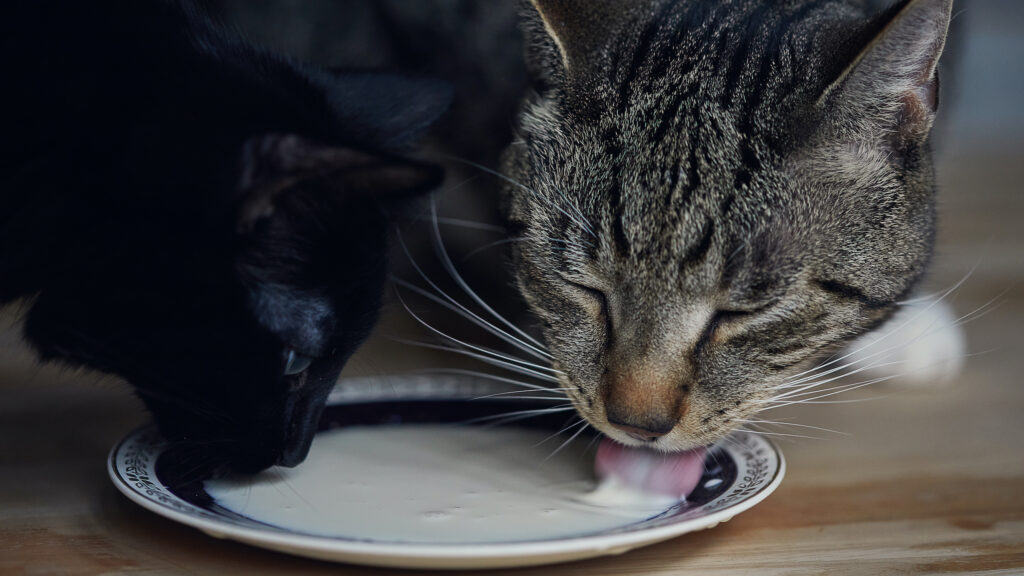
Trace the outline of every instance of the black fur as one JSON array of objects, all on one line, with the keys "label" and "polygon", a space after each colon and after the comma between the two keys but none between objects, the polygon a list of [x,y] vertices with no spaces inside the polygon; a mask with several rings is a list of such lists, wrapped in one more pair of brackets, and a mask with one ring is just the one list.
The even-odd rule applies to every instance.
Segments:
[{"label": "black fur", "polygon": [[[323,402],[347,358],[366,337],[376,318],[384,278],[388,206],[439,184],[438,168],[397,157],[448,105],[451,89],[436,81],[365,72],[330,72],[297,64],[251,46],[214,23],[189,1],[127,0],[92,3],[72,0],[27,0],[5,5],[0,37],[5,90],[0,155],[0,303],[29,299],[23,333],[43,361],[58,361],[121,375],[135,387],[167,437],[201,451],[205,468],[226,464],[250,472],[274,464],[295,465],[305,457]],[[294,370],[313,358],[307,369],[284,375],[289,355]]]}]

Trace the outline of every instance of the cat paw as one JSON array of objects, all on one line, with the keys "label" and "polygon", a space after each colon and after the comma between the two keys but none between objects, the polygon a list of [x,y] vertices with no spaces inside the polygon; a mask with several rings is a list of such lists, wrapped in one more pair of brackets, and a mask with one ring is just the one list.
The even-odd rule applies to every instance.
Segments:
[{"label": "cat paw", "polygon": [[958,375],[962,368],[965,356],[965,340],[962,326],[957,323],[957,316],[947,303],[925,300],[904,305],[888,322],[880,328],[856,340],[849,347],[849,360],[856,366],[873,365],[864,372],[872,377],[890,377],[902,383],[921,385],[949,383]]}]

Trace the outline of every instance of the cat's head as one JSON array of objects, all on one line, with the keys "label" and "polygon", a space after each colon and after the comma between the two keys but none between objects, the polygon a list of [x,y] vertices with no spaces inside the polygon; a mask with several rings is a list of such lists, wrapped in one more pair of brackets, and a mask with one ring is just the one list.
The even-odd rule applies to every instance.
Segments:
[{"label": "cat's head", "polygon": [[369,334],[377,316],[386,277],[385,264],[390,216],[413,197],[437,187],[443,175],[439,167],[399,155],[448,107],[452,89],[442,82],[390,74],[323,72],[269,60],[258,62],[260,74],[218,83],[215,75],[229,76],[238,70],[219,61],[208,72],[198,68],[187,93],[164,98],[171,111],[128,127],[136,132],[105,194],[93,193],[103,207],[90,217],[76,254],[35,300],[24,331],[46,359],[59,359],[118,374],[131,383],[150,410],[165,437],[180,449],[181,468],[206,473],[225,464],[238,471],[253,472],[275,464],[293,466],[305,459],[327,397],[348,358]]},{"label": "cat's head", "polygon": [[525,15],[526,50],[536,89],[522,110],[517,140],[506,152],[504,170],[522,186],[506,185],[505,209],[512,231],[524,238],[512,248],[518,286],[543,325],[547,344],[578,411],[599,430],[621,442],[674,451],[709,444],[744,422],[780,385],[815,358],[883,322],[923,274],[933,248],[934,186],[928,136],[938,102],[937,66],[950,18],[951,0],[903,0],[882,14],[867,15],[846,1],[778,2],[767,0],[692,1],[534,0]]}]

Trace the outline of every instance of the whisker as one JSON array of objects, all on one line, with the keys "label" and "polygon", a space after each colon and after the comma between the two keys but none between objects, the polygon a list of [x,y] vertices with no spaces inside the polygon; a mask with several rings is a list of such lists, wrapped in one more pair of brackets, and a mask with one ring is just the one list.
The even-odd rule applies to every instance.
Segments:
[{"label": "whisker", "polygon": [[841,435],[850,436],[850,434],[832,429],[796,423],[779,421],[755,420],[737,419],[736,421],[750,424],[765,425],[790,426],[809,429],[817,430]]},{"label": "whisker", "polygon": [[[878,360],[884,360],[886,356],[910,346],[919,340],[932,335],[939,331],[962,325],[982,317],[993,310],[998,304],[1001,298],[1005,295],[1005,291],[970,312],[959,317],[948,324],[943,324],[933,328],[934,323],[913,338],[901,344],[875,352],[865,357],[839,366],[822,373],[812,375],[780,387],[784,388],[797,386],[810,379],[827,375],[868,361],[877,356],[883,356]],[[904,363],[906,361],[896,361],[887,363],[873,362],[862,368],[844,375],[851,375],[864,370]],[[886,336],[899,331],[900,327],[884,335]],[[944,361],[953,360],[958,358],[945,358],[937,361]],[[908,323],[920,316],[916,315]],[[958,357],[964,358],[970,355],[962,355]]]},{"label": "whisker", "polygon": [[496,351],[486,347],[470,344],[447,334],[436,328],[418,316],[405,302],[400,293],[396,293],[400,302],[408,314],[429,330],[439,336],[449,341],[471,350],[494,357],[501,360],[518,364],[537,370],[541,370],[549,372],[553,374],[561,374],[561,371],[542,365],[534,363]]},{"label": "whisker", "polygon": [[[514,400],[519,399],[532,399],[555,400],[563,400],[567,397],[560,391],[569,389],[560,388],[562,389],[536,390],[516,390],[486,395],[472,398],[474,400],[479,400],[497,398],[502,398]],[[519,396],[525,394],[543,392],[547,392],[550,390],[553,396],[539,397]]]},{"label": "whisker", "polygon": [[[480,317],[460,304],[451,304],[421,288],[398,278],[392,276],[392,281],[397,285],[410,290],[456,313],[504,341],[514,346],[518,349],[538,359],[547,361],[551,359],[551,355],[545,351],[536,348],[523,342]],[[442,292],[447,298],[452,299]]]},{"label": "whisker", "polygon": [[[488,243],[471,251],[463,257],[460,261],[464,263],[483,251],[502,245],[518,242],[528,241],[532,238],[524,237],[517,237],[515,238],[508,238]],[[575,242],[568,240],[545,237],[543,240],[548,242],[562,244],[568,247],[578,248],[582,248],[583,246]]]},{"label": "whisker", "polygon": [[824,391],[820,389],[814,390],[826,384],[846,378],[862,372],[883,367],[905,364],[909,361],[904,360],[900,361],[893,361],[885,363],[874,363],[863,366],[842,374],[837,375],[825,380],[803,385],[797,389],[774,396],[771,400],[780,400],[788,398],[798,397],[802,395],[818,393]]},{"label": "whisker", "polygon": [[588,423],[583,419],[582,426],[575,433],[564,442],[548,456],[541,462],[544,463],[551,459],[565,448],[574,440],[584,431],[588,428]]},{"label": "whisker", "polygon": [[570,419],[571,423],[563,428],[551,434],[542,440],[534,444],[534,448],[540,446],[563,433],[578,426],[584,419],[577,417],[571,417]]},{"label": "whisker", "polygon": [[[446,369],[426,369],[414,371],[415,374],[430,374],[453,375],[469,376],[497,381],[527,388],[530,389],[525,391],[568,390],[564,388],[550,388],[546,386],[530,383],[484,372],[461,369]],[[543,379],[541,380],[551,381],[551,379]]]},{"label": "whisker", "polygon": [[412,346],[445,351],[465,356],[479,360],[492,366],[503,368],[516,373],[555,383],[559,383],[558,379],[552,376],[531,370],[531,369],[467,350],[446,346],[411,340],[401,339],[394,339],[394,341]]},{"label": "whisker", "polygon": [[596,239],[597,237],[592,228],[575,205],[575,204],[569,201],[567,196],[560,189],[558,192],[570,207],[577,212],[578,216],[574,216],[566,211],[556,203],[550,199],[541,195],[535,190],[501,173],[474,162],[453,156],[449,156],[450,159],[478,169],[496,177],[531,194],[536,198],[543,200],[547,200],[549,204]]},{"label": "whisker", "polygon": [[397,278],[392,277],[395,282],[449,308],[461,310],[464,316],[489,332],[523,350],[529,349],[535,357],[547,359],[551,357],[544,349],[543,345],[534,341],[532,345],[508,333],[487,321],[459,302],[438,286],[420,267],[413,258],[400,232],[398,238],[400,244],[411,264],[423,280],[452,305],[445,304],[436,296],[412,284]]},{"label": "whisker", "polygon": [[495,420],[499,420],[511,417],[533,417],[575,410],[573,406],[569,405],[562,407],[553,407],[537,409],[516,411],[495,415],[485,416],[463,421],[462,424],[474,424],[484,422],[489,422]]},{"label": "whisker", "polygon": [[[445,249],[439,227],[435,224],[433,228],[434,233],[435,249],[449,275],[456,283],[469,297],[497,320],[502,323],[524,339],[540,349],[545,348],[542,344],[499,314],[476,293],[461,276],[452,262]],[[432,214],[436,215],[436,204],[432,199],[431,206]]]},{"label": "whisker", "polygon": [[281,482],[301,501],[311,510],[316,510],[312,503],[302,496],[287,479],[285,473],[275,467],[271,467],[266,471],[277,475]]},{"label": "whisker", "polygon": [[872,379],[843,387],[839,390],[804,400],[799,400],[784,402],[777,402],[775,405],[764,408],[760,411],[766,411],[792,405],[807,403],[812,400],[818,400],[874,384],[894,379],[903,374],[896,374]]},{"label": "whisker", "polygon": [[968,273],[951,287],[943,292],[941,296],[933,301],[911,318],[907,320],[897,327],[888,332],[877,339],[826,363],[813,368],[788,377],[789,379],[796,378],[815,372],[837,362],[839,362],[881,342],[893,334],[905,328],[922,315],[958,289],[971,277],[979,265],[975,264]]},{"label": "whisker", "polygon": [[514,238],[506,238],[488,243],[473,250],[468,253],[460,259],[460,263],[464,263],[471,259],[475,256],[487,250],[500,246],[512,243],[525,241],[529,238],[519,237]]},{"label": "whisker", "polygon": [[[534,400],[550,402],[563,401],[567,400],[564,396],[558,397],[523,396],[509,397],[499,397],[496,399],[501,400],[513,401],[520,400]],[[500,394],[480,397],[470,399],[472,400],[495,399],[496,396],[501,396]]]},{"label": "whisker", "polygon": [[808,439],[813,440],[825,440],[820,437],[803,435],[782,433],[770,432],[756,430],[752,430],[748,428],[741,428],[742,431],[753,434],[775,437]]}]

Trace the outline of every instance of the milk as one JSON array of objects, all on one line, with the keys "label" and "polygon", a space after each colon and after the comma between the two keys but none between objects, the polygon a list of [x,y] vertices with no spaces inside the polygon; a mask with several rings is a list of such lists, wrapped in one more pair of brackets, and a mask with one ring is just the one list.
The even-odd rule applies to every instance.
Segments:
[{"label": "milk", "polygon": [[322,536],[424,544],[474,544],[545,540],[585,535],[622,527],[660,514],[676,502],[662,497],[623,492],[620,486],[606,484],[596,492],[592,471],[593,456],[586,453],[587,441],[578,439],[551,457],[564,438],[551,438],[548,432],[516,428],[489,428],[441,425],[404,425],[342,428],[319,434],[305,463],[294,469],[273,468],[249,479],[207,481],[205,490],[223,507],[252,519],[297,532]]}]

